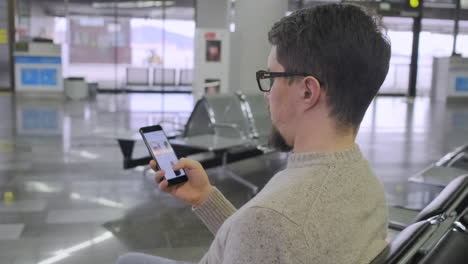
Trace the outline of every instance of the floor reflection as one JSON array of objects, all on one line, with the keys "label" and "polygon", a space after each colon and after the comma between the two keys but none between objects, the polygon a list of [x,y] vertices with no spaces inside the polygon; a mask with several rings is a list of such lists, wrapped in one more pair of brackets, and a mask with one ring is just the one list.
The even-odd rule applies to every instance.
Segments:
[{"label": "floor reflection", "polygon": [[[96,101],[71,101],[16,98],[0,94],[0,192],[3,201],[0,205],[0,258],[2,263],[113,263],[118,255],[133,249],[175,259],[196,261],[204,254],[212,239],[212,235],[185,205],[158,191],[150,174],[143,174],[142,167],[126,171],[122,169],[122,158],[115,138],[119,135],[133,135],[139,127],[166,121],[167,128],[176,131],[184,126],[193,105],[193,98],[188,95],[142,95],[98,95]],[[420,209],[438,194],[442,188],[408,182],[408,178],[422,170],[458,145],[468,142],[468,104],[436,104],[425,98],[413,100],[379,97],[372,103],[363,121],[357,140],[364,154],[385,188],[389,204],[415,209]],[[285,167],[285,155],[272,154],[229,165],[231,169],[262,187],[273,174]],[[251,198],[250,191],[214,169],[208,172],[212,181],[236,206],[240,206]],[[134,157],[148,155],[143,144],[136,144]],[[410,218],[415,214],[408,214],[405,218]]]}]

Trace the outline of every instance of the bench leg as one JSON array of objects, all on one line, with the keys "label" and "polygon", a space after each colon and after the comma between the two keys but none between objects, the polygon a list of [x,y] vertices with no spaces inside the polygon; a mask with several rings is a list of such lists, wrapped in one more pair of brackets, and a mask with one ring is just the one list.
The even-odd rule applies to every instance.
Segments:
[{"label": "bench leg", "polygon": [[252,191],[255,196],[258,192],[258,186],[257,186],[251,182],[243,178],[228,168],[227,167],[227,159],[228,153],[224,151],[222,158],[222,165],[220,169],[223,169],[222,173],[223,173],[228,176],[228,177],[252,190]]},{"label": "bench leg", "polygon": [[228,177],[241,184],[252,190],[252,191],[254,195],[258,193],[258,186],[257,186],[249,181],[239,176],[239,175],[228,169],[224,168],[224,169],[223,173],[227,174]]}]

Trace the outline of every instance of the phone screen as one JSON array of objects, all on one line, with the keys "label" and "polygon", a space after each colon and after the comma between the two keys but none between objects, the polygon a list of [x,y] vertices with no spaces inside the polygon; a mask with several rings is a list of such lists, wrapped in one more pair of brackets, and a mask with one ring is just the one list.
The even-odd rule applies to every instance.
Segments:
[{"label": "phone screen", "polygon": [[144,133],[145,138],[148,145],[152,152],[153,156],[156,160],[160,168],[165,171],[165,178],[168,180],[176,178],[185,175],[184,171],[180,170],[174,171],[173,167],[178,161],[177,157],[173,149],[165,135],[163,131],[156,131]]}]

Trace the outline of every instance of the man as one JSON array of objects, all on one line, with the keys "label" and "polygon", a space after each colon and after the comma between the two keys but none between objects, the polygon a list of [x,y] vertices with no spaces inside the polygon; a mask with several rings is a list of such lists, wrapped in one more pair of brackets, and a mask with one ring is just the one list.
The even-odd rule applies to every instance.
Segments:
[{"label": "man", "polygon": [[[198,162],[182,158],[174,169],[185,169],[190,180],[185,184],[169,188],[163,171],[157,171],[155,177],[161,190],[168,192],[192,205],[195,213],[215,235],[212,245],[199,263],[369,263],[386,247],[387,209],[382,185],[371,171],[354,140],[367,108],[383,82],[388,70],[390,54],[390,44],[380,30],[377,21],[359,7],[351,5],[333,4],[299,10],[277,22],[268,34],[272,47],[268,60],[269,70],[256,72],[260,90],[264,91],[269,104],[274,131],[272,137],[272,144],[282,151],[292,151],[286,169],[275,175],[258,195],[237,211],[209,181],[204,169]],[[150,257],[141,255],[140,263],[153,263]],[[152,160],[151,167],[155,170],[156,164]]]}]

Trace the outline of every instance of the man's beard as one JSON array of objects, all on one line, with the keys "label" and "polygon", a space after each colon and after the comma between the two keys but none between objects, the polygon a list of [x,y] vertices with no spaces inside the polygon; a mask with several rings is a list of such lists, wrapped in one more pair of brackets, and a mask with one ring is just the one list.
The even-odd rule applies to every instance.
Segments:
[{"label": "man's beard", "polygon": [[269,146],[278,151],[283,152],[288,152],[292,151],[293,147],[288,145],[288,144],[277,128],[273,125],[272,128],[269,141]]}]

